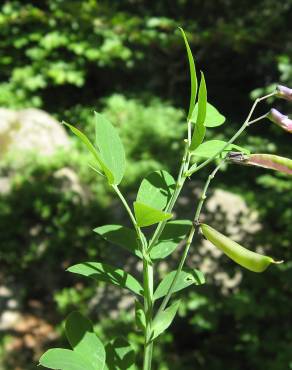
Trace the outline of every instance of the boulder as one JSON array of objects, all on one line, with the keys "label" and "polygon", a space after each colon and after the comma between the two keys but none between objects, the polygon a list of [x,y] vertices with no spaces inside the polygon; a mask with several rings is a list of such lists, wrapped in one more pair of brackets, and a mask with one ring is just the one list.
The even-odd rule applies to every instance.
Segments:
[{"label": "boulder", "polygon": [[68,147],[70,142],[65,130],[62,125],[47,113],[41,110],[32,108],[16,111],[4,108],[0,108],[0,158],[11,152],[23,153],[29,151],[34,151],[41,155],[48,156],[53,155],[58,148],[64,148]]}]

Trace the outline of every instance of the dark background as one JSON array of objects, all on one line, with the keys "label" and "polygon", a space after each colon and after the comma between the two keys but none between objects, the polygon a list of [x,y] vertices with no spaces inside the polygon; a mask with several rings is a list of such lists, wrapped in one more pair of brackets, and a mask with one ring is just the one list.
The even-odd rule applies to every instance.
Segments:
[{"label": "dark background", "polygon": [[[227,123],[207,135],[221,139],[233,134],[245,118],[254,98],[272,90],[276,82],[292,86],[292,0],[148,1],[131,0],[123,1],[63,0],[32,1],[2,1],[0,17],[0,107],[18,109],[34,107],[43,109],[59,120],[65,120],[76,125],[92,137],[94,129],[92,110],[104,112],[118,128],[127,149],[128,163],[126,176],[121,188],[131,200],[144,174],[164,167],[175,175],[185,132],[185,117],[189,96],[188,64],[183,42],[177,27],[182,26],[186,31],[198,68],[205,72],[209,99],[227,118]],[[55,345],[65,345],[60,323],[72,309],[80,309],[95,322],[97,331],[106,342],[122,331],[136,348],[140,361],[142,337],[133,329],[131,303],[119,315],[115,311],[118,301],[111,290],[99,291],[93,283],[74,278],[64,271],[67,266],[86,259],[112,261],[120,266],[123,261],[134,269],[135,262],[100,240],[91,232],[94,227],[107,223],[123,222],[124,215],[114,197],[105,184],[88,169],[89,156],[81,145],[72,136],[73,146],[69,152],[59,152],[48,158],[24,156],[17,152],[7,156],[1,150],[0,177],[10,178],[11,190],[7,193],[0,193],[0,285],[9,289],[23,321],[22,325],[0,331],[0,369],[36,369],[37,359],[46,348]],[[231,280],[240,269],[243,278],[236,286],[224,290],[212,273],[207,274],[207,284],[203,287],[190,289],[184,294],[179,316],[167,334],[160,338],[154,352],[154,369],[181,369],[236,370],[251,369],[280,370],[292,368],[291,344],[292,276],[291,250],[292,228],[291,179],[287,176],[261,170],[231,167],[216,179],[212,186],[230,191],[244,199],[251,211],[257,211],[261,228],[251,235],[246,229],[241,241],[254,249],[259,246],[276,258],[285,259],[285,264],[259,275],[244,271],[226,259],[220,258],[216,266]],[[253,152],[268,152],[291,157],[291,136],[266,121],[253,127],[239,141]],[[56,171],[64,167],[75,171],[84,192],[80,194],[55,176]],[[257,111],[258,116],[273,106],[288,115],[292,106],[283,101],[276,100],[260,106]],[[219,208],[213,216],[207,215],[223,231],[228,227],[225,216]],[[187,204],[186,211],[192,214],[193,200],[186,190]],[[196,189],[208,171],[203,171],[192,183]],[[37,233],[29,232],[37,225]]]}]

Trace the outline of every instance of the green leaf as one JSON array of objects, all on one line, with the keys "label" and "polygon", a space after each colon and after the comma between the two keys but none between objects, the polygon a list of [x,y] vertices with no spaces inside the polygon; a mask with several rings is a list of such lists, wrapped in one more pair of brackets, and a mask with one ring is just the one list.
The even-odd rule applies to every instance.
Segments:
[{"label": "green leaf", "polygon": [[139,188],[137,196],[137,201],[144,204],[157,209],[162,210],[165,208],[174,191],[176,183],[173,177],[166,171],[155,171],[144,178]]},{"label": "green leaf", "polygon": [[58,348],[53,348],[55,349],[50,349],[42,355],[38,363],[43,366],[51,369],[66,370],[97,370],[97,368],[92,366],[90,362],[85,359],[78,353],[71,350]]},{"label": "green leaf", "polygon": [[[201,285],[205,283],[205,279],[203,273],[197,270],[193,269],[184,268],[179,274],[176,282],[173,288],[173,292],[177,292],[190,286],[191,285]],[[163,297],[167,294],[176,273],[176,271],[171,271],[173,272],[168,273],[160,283],[155,291],[154,296],[155,300]]]},{"label": "green leaf", "polygon": [[146,328],[146,319],[143,306],[139,301],[135,301],[135,320],[137,328],[144,332],[144,331]]},{"label": "green leaf", "polygon": [[112,243],[120,246],[126,249],[140,258],[143,258],[139,248],[136,231],[132,229],[119,225],[105,225],[94,229],[94,233],[95,232],[100,235],[106,240]]},{"label": "green leaf", "polygon": [[160,210],[151,207],[142,203],[136,201],[135,203],[134,201],[134,211],[137,224],[140,227],[150,226],[151,225],[171,218],[172,214],[164,212]]},{"label": "green leaf", "polygon": [[208,158],[212,157],[216,155],[216,159],[218,156],[225,157],[230,150],[235,149],[247,154],[249,154],[248,150],[244,148],[234,144],[229,144],[224,150],[221,154],[215,155],[219,152],[222,151],[225,146],[226,146],[227,142],[220,140],[211,140],[203,143],[195,150],[191,154],[198,157]]},{"label": "green leaf", "polygon": [[181,300],[177,300],[179,301],[176,301],[170,306],[156,316],[153,322],[152,329],[153,330],[152,334],[151,339],[153,339],[157,337],[167,329],[171,324],[175,316],[179,306]]},{"label": "green leaf", "polygon": [[92,323],[85,317],[78,312],[72,312],[68,317],[66,321],[65,328],[67,338],[70,344],[74,351],[79,354],[85,359],[87,359],[96,370],[103,370],[105,363],[105,351],[104,347],[102,343],[94,332]]},{"label": "green leaf", "polygon": [[135,361],[135,352],[126,339],[122,337],[118,337],[106,345],[107,360],[107,370],[136,370]]},{"label": "green leaf", "polygon": [[[73,126],[65,122],[63,122],[63,124],[70,128],[71,131],[84,143],[95,158],[99,166],[105,174],[109,181],[113,179],[113,175],[111,171],[107,166],[102,159],[100,155],[85,134]],[[95,169],[98,173],[99,171]]]},{"label": "green leaf", "polygon": [[191,151],[197,148],[203,141],[205,134],[205,129],[206,131],[204,124],[206,116],[207,98],[207,90],[204,75],[202,71],[201,74],[201,79],[198,97],[198,111],[194,131],[191,142],[190,149]]},{"label": "green leaf", "polygon": [[125,164],[126,164],[124,147],[116,130],[110,122],[102,115],[96,112],[95,111],[96,126],[95,124],[96,140],[96,145],[100,153],[101,159],[110,170],[113,177],[108,178],[110,184],[114,184],[116,185],[120,183],[123,177],[125,170]]},{"label": "green leaf", "polygon": [[72,266],[67,269],[70,272],[78,274],[92,278],[99,281],[103,281],[109,283],[128,289],[139,295],[143,295],[143,289],[141,285],[133,276],[126,272],[121,269],[116,268],[112,266],[103,263],[93,262],[86,262],[78,264]]},{"label": "green leaf", "polygon": [[154,260],[165,258],[173,252],[181,241],[185,239],[186,235],[189,231],[191,226],[191,221],[185,220],[176,220],[174,221],[170,221],[166,224],[164,229],[160,236],[159,240],[152,248],[150,254],[151,259]]},{"label": "green leaf", "polygon": [[[225,122],[226,118],[211,104],[207,102],[206,112],[206,116],[204,122],[204,126],[209,127],[214,127],[222,125]],[[197,121],[198,111],[198,104],[196,104],[190,121],[195,123]]]},{"label": "green leaf", "polygon": [[187,119],[190,120],[192,115],[195,104],[196,97],[197,93],[197,79],[195,65],[193,56],[186,36],[183,29],[179,27],[180,30],[182,34],[185,44],[186,47],[189,64],[190,73],[191,81],[191,94],[190,99],[189,110]]},{"label": "green leaf", "polygon": [[[203,143],[192,152],[192,154],[199,157],[208,158],[212,157],[215,155],[224,148],[227,143],[227,142],[219,140],[211,140]],[[231,145],[230,145],[225,149],[226,153],[227,151],[232,149]],[[216,157],[220,156],[218,154]]]}]

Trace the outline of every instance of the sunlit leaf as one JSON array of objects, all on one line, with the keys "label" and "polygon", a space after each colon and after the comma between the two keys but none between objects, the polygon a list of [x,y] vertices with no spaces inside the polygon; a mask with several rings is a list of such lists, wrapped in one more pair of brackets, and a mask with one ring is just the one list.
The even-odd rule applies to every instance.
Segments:
[{"label": "sunlit leaf", "polygon": [[[220,140],[210,140],[201,144],[198,148],[193,151],[192,152],[193,155],[198,157],[209,158],[216,156],[216,158],[219,157],[225,157],[229,151],[235,149],[246,154],[250,154],[248,150],[244,148],[234,144],[231,144],[227,145],[227,142]],[[223,152],[219,154],[218,155],[219,152]]]},{"label": "sunlit leaf", "polygon": [[109,283],[128,289],[139,295],[142,295],[143,289],[141,285],[133,276],[126,272],[121,269],[116,268],[112,266],[103,263],[93,262],[86,262],[78,264],[72,266],[67,269],[70,272],[78,274],[92,278],[99,281],[103,281]]},{"label": "sunlit leaf", "polygon": [[105,225],[94,229],[94,233],[95,232],[100,235],[106,240],[112,243],[120,246],[126,249],[140,258],[142,258],[142,254],[139,249],[139,245],[138,244],[136,231],[132,229],[119,225]]},{"label": "sunlit leaf", "polygon": [[190,120],[192,115],[195,104],[196,97],[197,93],[197,79],[195,65],[193,56],[186,36],[183,29],[179,28],[182,34],[185,44],[186,47],[189,64],[191,84],[191,92],[189,108],[188,115],[187,119]]},{"label": "sunlit leaf", "polygon": [[136,220],[139,227],[143,227],[152,225],[161,221],[164,221],[171,218],[172,214],[164,212],[160,210],[151,207],[140,202],[134,202],[134,211]]},{"label": "sunlit leaf", "polygon": [[203,141],[205,134],[205,128],[204,123],[206,115],[207,99],[207,90],[204,75],[202,71],[201,73],[201,79],[198,97],[198,112],[193,135],[191,141],[190,150],[192,151],[196,149]]},{"label": "sunlit leaf", "polygon": [[101,159],[110,170],[113,176],[113,178],[108,179],[111,184],[119,184],[123,177],[125,170],[125,164],[126,164],[124,147],[118,134],[117,131],[111,123],[102,115],[96,112],[95,111],[96,126],[95,124],[96,141],[96,145],[100,153]]},{"label": "sunlit leaf", "polygon": [[[201,285],[205,283],[205,279],[203,274],[199,270],[184,268],[179,274],[176,282],[173,288],[172,292],[177,292],[190,286],[191,285]],[[154,299],[158,299],[163,297],[167,294],[176,273],[176,271],[172,271],[164,277],[164,278],[160,283],[155,291],[154,295]]]},{"label": "sunlit leaf", "polygon": [[102,343],[94,332],[92,323],[85,317],[78,312],[72,312],[66,320],[65,329],[68,341],[75,352],[79,353],[82,357],[86,359],[91,363],[92,367],[98,369],[103,370],[105,363],[105,351],[104,347]]},{"label": "sunlit leaf", "polygon": [[[63,122],[63,124],[70,128],[71,131],[85,144],[88,149],[93,155],[97,162],[100,168],[104,173],[108,179],[109,182],[112,183],[114,178],[112,173],[108,166],[105,163],[101,157],[101,156],[87,137],[87,136],[75,127],[65,122]],[[96,168],[95,171],[99,172]]]},{"label": "sunlit leaf", "polygon": [[[207,102],[206,112],[206,116],[204,122],[204,126],[207,127],[216,127],[221,125],[225,122],[226,118],[211,104]],[[192,122],[196,123],[198,115],[198,102],[195,106],[191,119]]]},{"label": "sunlit leaf", "polygon": [[55,349],[50,349],[42,355],[39,361],[39,364],[50,369],[63,370],[98,370],[97,367],[93,367],[90,362],[85,359],[78,353],[71,350],[58,348],[53,348]]},{"label": "sunlit leaf", "polygon": [[139,188],[137,196],[137,201],[144,204],[157,209],[162,210],[165,208],[174,191],[175,187],[175,181],[173,177],[166,171],[155,171],[144,178]]}]

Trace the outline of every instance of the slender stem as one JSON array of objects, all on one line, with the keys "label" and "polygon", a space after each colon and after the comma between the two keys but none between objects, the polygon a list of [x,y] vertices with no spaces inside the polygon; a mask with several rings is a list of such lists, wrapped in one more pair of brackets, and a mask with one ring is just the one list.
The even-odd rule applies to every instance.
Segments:
[{"label": "slender stem", "polygon": [[[186,177],[184,174],[186,173],[189,167],[190,159],[191,157],[189,151],[188,152],[189,145],[191,138],[189,140],[189,137],[185,147],[185,151],[180,168],[176,183],[176,187],[174,192],[171,197],[165,211],[167,212],[171,212],[176,201],[183,187]],[[158,224],[158,225],[150,241],[148,249],[148,253],[150,253],[151,249],[152,249],[159,238],[167,222],[168,221],[163,221]],[[190,121],[188,121],[188,132],[190,132],[190,125],[191,125]],[[190,134],[187,135],[190,136]]]},{"label": "slender stem", "polygon": [[174,288],[184,264],[195,233],[196,232],[196,228],[198,224],[201,211],[206,198],[206,194],[211,181],[213,179],[225,160],[224,158],[209,176],[206,182],[202,192],[200,198],[195,214],[191,228],[180,260],[178,268],[166,295],[163,300],[158,310],[156,315],[157,315],[166,308],[166,307],[173,292]]},{"label": "slender stem", "polygon": [[[119,197],[125,208],[137,232],[137,223],[135,218],[126,200],[123,195],[119,189],[117,185],[112,185],[112,187],[115,191]],[[140,235],[137,236],[140,237]]]},{"label": "slender stem", "polygon": [[147,338],[150,337],[151,331],[152,320],[153,312],[153,302],[154,304],[153,295],[153,266],[147,257],[147,245],[143,234],[140,228],[137,224],[136,220],[126,200],[117,185],[111,185],[116,192],[128,213],[133,224],[135,228],[141,249],[143,256],[143,275],[144,297],[144,309],[146,320],[146,328],[144,340],[144,359],[143,370],[151,370],[152,354],[152,350],[153,342],[148,342]]},{"label": "slender stem", "polygon": [[190,176],[201,169],[206,166],[211,162],[226,149],[229,145],[233,143],[249,125],[250,124],[257,121],[257,120],[262,119],[266,117],[266,115],[262,116],[255,120],[251,121],[250,120],[251,117],[258,103],[268,98],[277,94],[277,92],[273,92],[260,98],[257,98],[253,104],[251,109],[246,119],[239,130],[238,130],[226,144],[222,149],[221,149],[214,155],[196,167],[193,171],[189,171],[186,176]]}]

